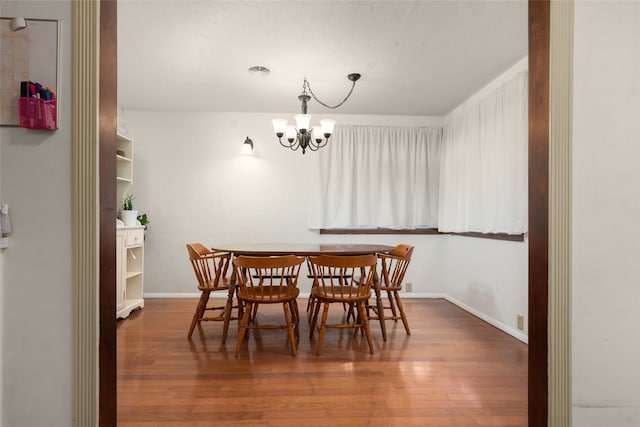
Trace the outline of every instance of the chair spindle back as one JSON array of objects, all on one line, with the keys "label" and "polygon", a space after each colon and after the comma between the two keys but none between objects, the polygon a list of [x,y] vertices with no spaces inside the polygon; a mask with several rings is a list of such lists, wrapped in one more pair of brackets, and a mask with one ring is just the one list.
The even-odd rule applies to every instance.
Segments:
[{"label": "chair spindle back", "polygon": [[403,244],[399,245],[387,255],[385,254],[380,254],[379,257],[382,262],[382,286],[393,289],[400,290],[404,279],[405,274],[410,263],[414,247],[409,245]]},{"label": "chair spindle back", "polygon": [[323,256],[309,257],[312,272],[319,294],[331,297],[337,297],[345,299],[363,297],[371,294],[370,292],[377,260],[375,255],[344,256],[324,255]]},{"label": "chair spindle back", "polygon": [[288,294],[291,288],[297,288],[298,277],[301,265],[304,261],[304,257],[300,257],[293,255],[270,257],[261,257],[239,256],[234,258],[233,263],[236,270],[237,283],[244,297],[260,299],[265,301],[274,300],[279,300]]},{"label": "chair spindle back", "polygon": [[216,253],[199,243],[186,244],[191,263],[200,288],[215,288],[221,285],[221,278],[226,276],[229,264],[230,254],[221,252]]}]

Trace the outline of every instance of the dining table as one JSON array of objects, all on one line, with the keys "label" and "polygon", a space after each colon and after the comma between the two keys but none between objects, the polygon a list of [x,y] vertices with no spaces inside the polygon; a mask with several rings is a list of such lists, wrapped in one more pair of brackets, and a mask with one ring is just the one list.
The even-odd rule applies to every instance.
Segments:
[{"label": "dining table", "polygon": [[[282,243],[239,243],[217,244],[211,247],[215,251],[230,253],[233,256],[263,256],[294,255],[307,257],[322,255],[363,255],[383,253],[388,253],[395,248],[391,245],[359,243],[354,244],[340,243]],[[234,268],[231,275],[227,302],[225,307],[222,343],[226,342],[233,304],[233,298],[235,294],[236,280],[236,273]],[[376,296],[378,312],[383,314],[382,300],[380,296],[378,273],[374,273],[373,286]],[[386,332],[385,323],[382,319],[380,323],[383,338],[386,342]]]}]

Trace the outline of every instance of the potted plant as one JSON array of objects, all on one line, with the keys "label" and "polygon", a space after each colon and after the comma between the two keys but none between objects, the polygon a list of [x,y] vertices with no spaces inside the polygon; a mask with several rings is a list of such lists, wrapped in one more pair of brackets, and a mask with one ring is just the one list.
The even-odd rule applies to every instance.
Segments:
[{"label": "potted plant", "polygon": [[130,194],[128,194],[123,197],[121,214],[120,215],[123,222],[125,226],[133,226],[137,225],[137,221],[138,211],[134,210],[133,206],[133,202],[134,196]]},{"label": "potted plant", "polygon": [[144,238],[146,239],[147,230],[148,228],[147,224],[150,222],[146,213],[144,213],[137,216],[137,220],[140,225],[144,226]]},{"label": "potted plant", "polygon": [[147,228],[147,224],[150,222],[146,213],[144,213],[137,216],[137,219],[140,224],[141,225],[145,227],[145,231]]}]

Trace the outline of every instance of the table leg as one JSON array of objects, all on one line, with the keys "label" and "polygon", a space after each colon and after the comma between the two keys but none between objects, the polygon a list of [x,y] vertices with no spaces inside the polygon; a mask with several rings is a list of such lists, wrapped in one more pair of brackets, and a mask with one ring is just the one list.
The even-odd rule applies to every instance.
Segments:
[{"label": "table leg", "polygon": [[236,271],[234,266],[231,274],[227,302],[225,307],[223,328],[222,341],[223,345],[226,342],[226,338],[228,333],[229,323],[231,318],[233,306],[233,298],[235,294],[236,282]]}]

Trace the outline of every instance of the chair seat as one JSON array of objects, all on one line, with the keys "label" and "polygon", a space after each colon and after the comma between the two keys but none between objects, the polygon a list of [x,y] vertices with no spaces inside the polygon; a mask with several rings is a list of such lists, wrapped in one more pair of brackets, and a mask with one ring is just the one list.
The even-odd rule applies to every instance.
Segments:
[{"label": "chair seat", "polygon": [[[289,301],[297,298],[299,294],[299,288],[291,286],[286,289],[286,292],[280,292],[279,296],[276,291],[277,287],[267,286],[262,286],[262,294],[257,294],[247,288],[242,288],[237,290],[237,298],[242,301],[264,303],[279,303]],[[269,296],[271,293],[272,297]]]}]

